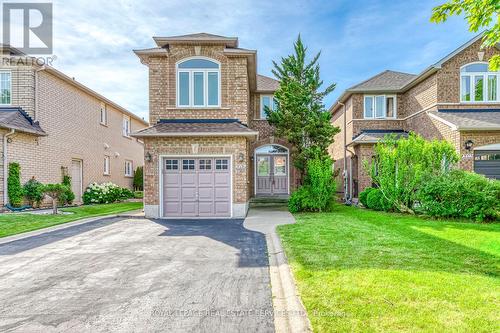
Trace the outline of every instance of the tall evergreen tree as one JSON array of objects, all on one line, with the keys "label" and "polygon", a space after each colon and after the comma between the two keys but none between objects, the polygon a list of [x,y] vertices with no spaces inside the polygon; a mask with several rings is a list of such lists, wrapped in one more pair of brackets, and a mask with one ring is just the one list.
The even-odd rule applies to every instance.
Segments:
[{"label": "tall evergreen tree", "polygon": [[274,111],[266,107],[266,111],[269,123],[274,126],[276,136],[286,139],[293,147],[291,154],[296,168],[304,175],[307,160],[314,157],[328,157],[327,147],[333,143],[333,136],[341,130],[331,124],[331,114],[324,108],[323,99],[336,88],[333,83],[320,92],[323,82],[320,78],[320,67],[318,63],[320,53],[316,54],[310,62],[306,63],[307,48],[303,44],[299,35],[294,45],[294,54],[281,59],[280,65],[273,60],[274,68],[273,73],[280,82],[280,88],[275,92],[276,106]]}]

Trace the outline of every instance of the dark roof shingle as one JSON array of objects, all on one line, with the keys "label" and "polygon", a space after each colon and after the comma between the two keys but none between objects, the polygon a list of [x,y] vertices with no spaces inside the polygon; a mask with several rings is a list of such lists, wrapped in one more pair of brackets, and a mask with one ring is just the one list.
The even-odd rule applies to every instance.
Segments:
[{"label": "dark roof shingle", "polygon": [[45,136],[47,135],[40,126],[38,122],[33,121],[31,117],[20,107],[0,107],[0,128],[14,129],[18,131],[32,134],[41,136]]},{"label": "dark roof shingle", "polygon": [[450,110],[443,109],[441,110],[428,112],[430,115],[445,123],[452,124],[458,130],[500,130],[500,109],[464,109]]},{"label": "dark roof shingle", "polygon": [[257,91],[266,92],[272,92],[276,91],[279,87],[280,86],[280,82],[279,81],[269,77],[257,74]]},{"label": "dark roof shingle", "polygon": [[408,83],[417,76],[413,74],[386,70],[348,89],[348,91],[357,91],[361,92],[366,91],[385,91],[398,90],[404,87]]},{"label": "dark roof shingle", "polygon": [[135,137],[168,136],[255,136],[259,133],[250,129],[235,119],[170,119],[166,120],[161,120],[158,124],[131,134]]}]

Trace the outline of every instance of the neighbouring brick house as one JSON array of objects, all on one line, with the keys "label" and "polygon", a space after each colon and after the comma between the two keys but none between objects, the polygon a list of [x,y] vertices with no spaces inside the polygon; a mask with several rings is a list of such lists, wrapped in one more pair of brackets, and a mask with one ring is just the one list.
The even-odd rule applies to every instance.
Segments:
[{"label": "neighbouring brick house", "polygon": [[141,62],[149,67],[150,103],[150,128],[134,133],[135,137],[141,138],[145,144],[145,215],[150,217],[242,217],[246,215],[249,199],[253,196],[287,196],[296,183],[294,168],[290,167],[289,144],[273,137],[273,130],[266,120],[263,105],[273,108],[273,93],[279,86],[278,81],[256,74],[257,51],[239,48],[237,38],[200,33],[190,35],[154,38],[157,47],[135,51]]},{"label": "neighbouring brick house", "polygon": [[330,148],[330,152],[335,161],[335,168],[340,170],[339,181],[343,193],[347,184],[347,197],[356,197],[359,192],[371,185],[371,180],[363,165],[365,160],[370,162],[374,154],[373,146],[387,134],[393,133],[397,136],[407,136],[409,132],[415,132],[427,139],[443,139],[453,143],[461,159],[458,165],[463,169],[478,172],[492,178],[500,179],[500,72],[489,72],[487,61],[495,54],[500,54],[498,47],[480,50],[481,34],[466,43],[450,54],[417,75],[391,71],[385,71],[346,90],[331,108],[333,124],[343,129],[335,138],[335,142]]},{"label": "neighbouring brick house", "polygon": [[21,167],[22,184],[34,177],[43,183],[61,183],[63,172],[72,177],[72,188],[76,198],[76,202],[80,202],[83,191],[91,182],[112,182],[123,187],[132,188],[133,173],[135,168],[143,165],[143,145],[138,139],[130,137],[129,133],[148,126],[147,122],[52,67],[38,65],[18,51],[5,46],[1,49],[0,82],[0,148],[3,157],[0,162],[0,192],[1,207],[7,202],[6,183],[7,168],[9,162],[18,162]]}]

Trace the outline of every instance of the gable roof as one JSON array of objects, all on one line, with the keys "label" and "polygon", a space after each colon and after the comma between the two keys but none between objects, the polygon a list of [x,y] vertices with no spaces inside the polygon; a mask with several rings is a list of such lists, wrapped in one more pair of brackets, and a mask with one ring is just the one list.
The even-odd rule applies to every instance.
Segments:
[{"label": "gable roof", "polygon": [[238,37],[228,37],[212,34],[201,32],[203,33],[198,33],[182,35],[162,37],[152,37],[159,47],[163,47],[168,44],[194,44],[192,43],[201,44],[222,44],[228,47],[238,48]]},{"label": "gable roof", "polygon": [[257,86],[256,91],[259,92],[272,92],[276,91],[279,87],[280,85],[279,81],[269,77],[262,75],[257,74]]},{"label": "gable roof", "polygon": [[[370,89],[364,89],[358,86],[362,85],[366,82],[370,81],[387,72],[404,74],[408,75],[408,82],[403,82],[402,78],[394,78],[397,80],[401,79],[400,83],[396,83],[392,86],[398,86],[398,84],[403,83],[400,87],[386,92],[403,92],[411,88],[431,75],[441,68],[443,64],[470,46],[481,38],[484,33],[480,33],[447,55],[425,69],[417,75],[399,72],[391,71],[385,71],[363,82],[345,90],[342,94],[334,103],[330,108],[330,112],[334,112],[339,103],[345,101],[353,92],[370,92]],[[382,77],[379,81],[378,79],[374,82],[382,85],[384,81]],[[357,87],[358,89],[350,90]],[[498,43],[495,47],[499,47]],[[409,77],[413,75],[413,79]],[[385,91],[384,89],[380,89]]]},{"label": "gable roof", "polygon": [[38,122],[33,121],[33,119],[20,107],[0,107],[0,128],[14,129],[18,131],[36,135],[41,136],[45,136],[47,135],[40,126]]},{"label": "gable roof", "polygon": [[408,73],[400,72],[390,70],[386,70],[382,72],[348,89],[348,90],[353,92],[360,91],[364,92],[369,91],[391,91],[398,90],[402,88],[409,82],[414,79],[417,75]]}]

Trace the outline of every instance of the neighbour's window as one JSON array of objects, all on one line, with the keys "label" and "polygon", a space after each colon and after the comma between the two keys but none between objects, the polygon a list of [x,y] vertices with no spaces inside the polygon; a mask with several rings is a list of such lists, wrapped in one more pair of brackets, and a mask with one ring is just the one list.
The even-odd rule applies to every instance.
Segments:
[{"label": "neighbour's window", "polygon": [[100,123],[104,125],[107,125],[107,111],[106,104],[102,103],[101,102],[100,109]]},{"label": "neighbour's window", "polygon": [[131,177],[132,175],[133,177],[133,162],[128,160],[126,160],[125,163],[125,176]]},{"label": "neighbour's window", "polygon": [[110,158],[109,156],[105,156],[104,159],[104,175],[109,175],[110,173]]},{"label": "neighbour's window", "polygon": [[212,160],[208,159],[208,160],[203,159],[199,161],[199,169],[202,170],[211,170],[212,168]]},{"label": "neighbour's window", "polygon": [[498,81],[500,78],[500,72],[493,72],[489,70],[487,62],[480,62],[476,63],[473,63],[463,66],[460,71],[460,98],[461,102],[500,102],[499,94],[500,96]]},{"label": "neighbour's window", "polygon": [[191,160],[183,160],[183,170],[194,170],[195,168],[195,160],[189,159]]},{"label": "neighbour's window", "polygon": [[216,107],[220,106],[220,64],[214,61],[202,58],[194,58],[177,63],[177,106],[182,107]]},{"label": "neighbour's window", "polygon": [[0,105],[10,105],[11,103],[11,72],[7,71],[1,71],[0,74]]},{"label": "neighbour's window", "polygon": [[215,162],[216,168],[216,170],[227,170],[228,168],[228,160],[226,159],[216,159],[216,164]]},{"label": "neighbour's window", "polygon": [[174,160],[168,159],[166,161],[166,170],[178,170],[178,160]]},{"label": "neighbour's window", "polygon": [[122,135],[126,137],[129,137],[130,135],[130,127],[131,129],[130,122],[130,117],[125,115],[123,117],[123,122]]},{"label": "neighbour's window", "polygon": [[261,95],[260,100],[260,119],[267,119],[267,116],[265,111],[267,106],[271,111],[276,111],[277,101],[275,100],[273,95]]},{"label": "neighbour's window", "polygon": [[364,95],[364,119],[389,119],[396,118],[396,95]]}]

